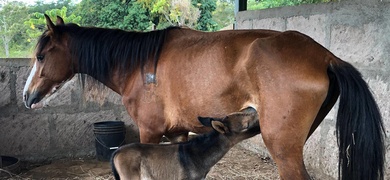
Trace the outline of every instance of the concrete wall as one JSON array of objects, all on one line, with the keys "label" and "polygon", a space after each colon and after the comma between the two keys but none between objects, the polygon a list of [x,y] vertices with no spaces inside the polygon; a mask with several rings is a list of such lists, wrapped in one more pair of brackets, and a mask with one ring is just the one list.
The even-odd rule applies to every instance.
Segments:
[{"label": "concrete wall", "polygon": [[29,72],[29,59],[0,59],[0,154],[19,157],[23,160],[34,161],[41,161],[66,157],[79,157],[94,156],[95,150],[93,127],[93,123],[101,121],[114,120],[120,120],[125,122],[127,129],[126,142],[138,141],[138,130],[128,115],[121,102],[120,96],[109,90],[107,90],[106,98],[101,101],[90,100],[92,96],[98,95],[89,93],[84,97],[78,81],[78,77],[74,78],[52,97],[45,101],[47,106],[46,108],[35,110],[29,110],[24,107],[22,99],[22,91]]},{"label": "concrete wall", "polygon": [[[366,0],[364,1],[344,1],[333,3],[287,7],[264,10],[239,12],[236,18],[237,22],[236,29],[270,29],[282,31],[289,30],[297,30],[308,35],[327,48],[340,58],[351,63],[358,68],[371,88],[378,103],[384,120],[387,136],[389,136],[390,124],[390,14],[390,0]],[[333,109],[306,144],[304,152],[305,158],[305,163],[311,171],[311,175],[320,179],[337,178],[338,148],[335,136],[335,125],[336,111]],[[268,153],[261,140],[261,135],[244,143],[244,147],[249,147],[253,150],[264,154]],[[386,179],[390,178],[390,154],[389,139],[386,139]]]}]

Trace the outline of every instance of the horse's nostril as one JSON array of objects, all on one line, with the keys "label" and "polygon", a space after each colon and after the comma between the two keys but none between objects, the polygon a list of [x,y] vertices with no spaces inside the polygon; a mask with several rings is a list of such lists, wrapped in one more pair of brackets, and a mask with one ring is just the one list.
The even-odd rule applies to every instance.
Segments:
[{"label": "horse's nostril", "polygon": [[29,96],[27,92],[23,95],[23,98],[24,104],[26,108],[30,109],[31,104],[30,106],[28,103],[28,98]]},{"label": "horse's nostril", "polygon": [[40,96],[38,92],[34,92],[30,94],[31,93],[26,92],[24,96],[26,97],[24,97],[25,99],[25,106],[30,109],[32,105],[39,102],[40,100]]},{"label": "horse's nostril", "polygon": [[23,93],[23,101],[26,103],[27,102],[29,97],[29,93],[27,91]]}]

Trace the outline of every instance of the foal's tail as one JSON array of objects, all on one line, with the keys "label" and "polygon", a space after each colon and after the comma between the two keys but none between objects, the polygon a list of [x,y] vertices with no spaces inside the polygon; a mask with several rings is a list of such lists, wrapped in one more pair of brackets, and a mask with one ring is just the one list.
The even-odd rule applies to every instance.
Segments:
[{"label": "foal's tail", "polygon": [[384,179],[384,142],[383,138],[384,134],[384,129],[382,120],[379,109],[369,88],[359,72],[351,64],[341,61],[336,61],[338,62],[330,65],[328,72],[334,74],[340,88],[340,99],[336,125],[339,148],[339,176],[344,180],[355,180],[359,179],[370,180]]},{"label": "foal's tail", "polygon": [[114,162],[114,158],[117,152],[118,152],[116,149],[112,155],[110,160],[111,166],[112,171],[114,176],[116,180],[120,180],[120,177],[116,169]]}]

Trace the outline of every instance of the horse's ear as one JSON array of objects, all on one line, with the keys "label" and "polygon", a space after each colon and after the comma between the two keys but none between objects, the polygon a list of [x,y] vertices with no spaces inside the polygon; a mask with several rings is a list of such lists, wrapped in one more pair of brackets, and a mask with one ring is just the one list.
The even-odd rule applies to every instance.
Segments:
[{"label": "horse's ear", "polygon": [[59,16],[57,16],[56,25],[64,25],[64,23],[63,19]]},{"label": "horse's ear", "polygon": [[48,15],[46,14],[44,14],[45,17],[48,30],[52,32],[54,31],[55,26]]}]

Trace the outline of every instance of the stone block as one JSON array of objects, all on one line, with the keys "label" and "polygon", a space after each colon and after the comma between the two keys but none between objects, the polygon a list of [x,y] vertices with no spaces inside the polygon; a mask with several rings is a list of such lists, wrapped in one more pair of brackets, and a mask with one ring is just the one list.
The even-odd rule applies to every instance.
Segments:
[{"label": "stone block", "polygon": [[[81,92],[85,100],[90,103],[96,103],[102,105],[109,103],[112,103],[118,105],[122,105],[122,101],[121,96],[103,84],[94,80],[93,78],[89,77],[88,77],[84,86],[84,92]],[[77,83],[78,86],[81,86],[81,83]]]},{"label": "stone block", "polygon": [[267,29],[280,31],[284,31],[286,28],[286,26],[285,19],[281,18],[269,18],[267,19],[254,19],[253,22],[253,29]]},{"label": "stone block", "polygon": [[75,77],[74,77],[71,79],[63,85],[60,89],[50,96],[42,100],[45,106],[50,107],[54,107],[67,105],[71,105],[72,103],[77,104],[80,102],[72,102],[72,94],[77,93],[75,94],[79,94],[80,90],[80,89],[77,78]]},{"label": "stone block", "polygon": [[385,66],[390,64],[387,60],[389,58],[385,56],[385,53],[388,49],[388,42],[382,41],[382,34],[387,34],[380,29],[372,23],[359,26],[335,25],[331,27],[331,43],[330,50],[338,57],[355,65],[360,69],[364,68],[369,69],[379,69]]},{"label": "stone block", "polygon": [[110,89],[109,88],[108,93],[105,99],[106,101],[107,102],[112,103],[118,105],[123,105],[122,101],[122,97],[118,94]]},{"label": "stone block", "polygon": [[93,125],[95,122],[106,121],[112,121],[117,120],[112,110],[104,111],[84,113],[84,112],[72,114],[56,114],[52,125],[51,132],[52,145],[51,150],[59,155],[67,154],[71,156],[84,156],[89,155],[95,151],[95,136],[93,130]]},{"label": "stone block", "polygon": [[307,141],[304,147],[304,161],[306,165],[307,166],[312,168],[315,169],[319,168],[319,163],[322,159],[321,160],[321,156],[323,152],[323,147],[320,145],[322,144],[320,140],[321,140],[321,124],[313,133]]},{"label": "stone block", "polygon": [[[385,127],[390,127],[390,100],[390,87],[389,82],[387,82],[378,77],[374,77],[376,78],[368,78],[367,82],[371,89],[375,99],[381,112],[382,118],[383,118],[383,122]],[[385,128],[387,136],[388,135],[390,135],[390,130],[389,128]]]},{"label": "stone block", "polygon": [[5,155],[17,156],[25,159],[29,159],[33,156],[45,156],[41,155],[49,151],[50,145],[50,135],[49,116],[42,114],[16,114],[9,117],[0,117],[0,154]]},{"label": "stone block", "polygon": [[8,67],[0,66],[0,90],[1,94],[0,99],[0,107],[2,107],[6,105],[11,103],[11,76],[10,71]]},{"label": "stone block", "polygon": [[20,67],[16,74],[16,96],[17,104],[20,106],[24,106],[23,97],[23,90],[27,79],[31,70],[29,67]]},{"label": "stone block", "polygon": [[250,20],[244,20],[236,25],[235,29],[253,29],[253,21],[249,19]]},{"label": "stone block", "polygon": [[326,47],[327,47],[328,43],[326,40],[327,36],[326,31],[326,26],[327,16],[323,14],[319,14],[317,15],[312,15],[307,17],[299,16],[298,16],[287,18],[287,21],[286,30],[295,30],[303,33],[309,36],[322,45]]},{"label": "stone block", "polygon": [[338,148],[336,139],[335,134],[335,122],[329,119],[325,119],[309,138],[304,147],[304,161],[306,165],[311,173],[310,175],[316,179],[337,179],[337,173],[334,168],[338,163],[338,155],[337,157]]},{"label": "stone block", "polygon": [[385,143],[385,148],[386,152],[385,157],[386,161],[385,162],[385,169],[384,167],[385,173],[385,178],[383,179],[390,179],[390,160],[389,162],[390,157],[390,153],[387,152],[390,152],[390,143],[388,142]]},{"label": "stone block", "polygon": [[321,167],[321,171],[327,175],[334,178],[335,179],[337,179],[338,175],[338,146],[336,136],[336,131],[334,126],[328,126],[330,127],[326,129],[326,131],[321,132],[322,136],[321,142],[323,149],[323,153],[320,162],[319,167]]},{"label": "stone block", "polygon": [[337,122],[335,120],[337,119],[337,115],[339,103],[339,99],[338,99],[333,107],[330,111],[325,118],[325,119],[329,119],[335,122],[333,123]]}]

